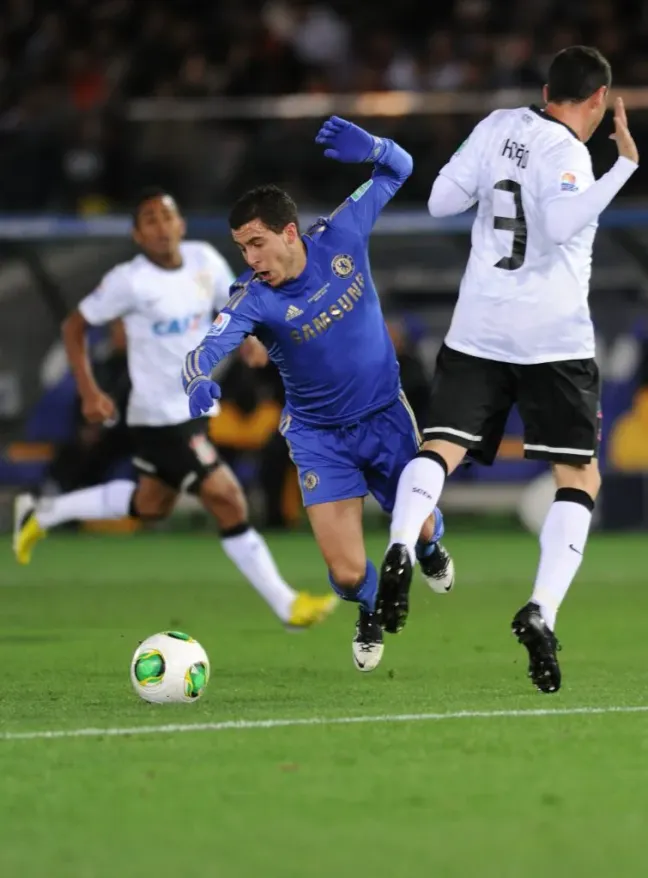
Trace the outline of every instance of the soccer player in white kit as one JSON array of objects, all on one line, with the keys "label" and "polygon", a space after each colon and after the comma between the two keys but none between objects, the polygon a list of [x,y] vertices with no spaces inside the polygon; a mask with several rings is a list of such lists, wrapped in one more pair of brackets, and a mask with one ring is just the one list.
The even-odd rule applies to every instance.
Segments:
[{"label": "soccer player in white kit", "polygon": [[[200,342],[218,310],[226,306],[234,276],[227,262],[211,245],[201,242],[184,242],[185,224],[172,197],[162,190],[146,190],[135,203],[133,236],[141,254],[109,271],[94,292],[84,298],[63,324],[64,345],[76,380],[86,420],[101,424],[115,417],[115,403],[97,386],[86,351],[86,328],[121,319],[126,331],[129,373],[132,385],[126,418],[135,450],[134,462],[139,481],[117,480],[38,502],[30,495],[20,495],[15,504],[14,549],[18,562],[29,563],[35,544],[53,527],[72,520],[115,519],[129,514],[144,520],[159,520],[169,515],[181,490],[194,493],[219,524],[223,550],[285,625],[304,628],[324,619],[336,605],[335,596],[317,596],[295,591],[282,579],[263,537],[248,524],[246,501],[240,484],[208,438],[207,419],[190,419],[180,375],[186,354]],[[241,350],[250,363],[268,360],[264,347],[251,337]]]},{"label": "soccer player in white kit", "polygon": [[511,406],[516,403],[524,421],[524,457],[550,461],[558,490],[540,534],[540,561],[530,601],[514,616],[512,631],[529,652],[529,677],[542,692],[556,692],[562,684],[554,632],[557,611],[581,563],[600,482],[597,453],[600,436],[600,387],[588,298],[592,251],[598,217],[638,167],[638,155],[620,98],[615,103],[614,125],[619,157],[611,169],[596,182],[586,142],[604,118],[611,77],[609,62],[594,48],[574,46],[554,57],[543,94],[545,106],[496,111],[480,122],[435,180],[427,207],[436,218],[460,213],[479,202],[472,232],[472,246],[451,325],[439,355],[431,389],[431,417],[419,455],[408,464],[400,478],[388,549],[382,567],[377,607],[386,631],[397,632],[405,624],[415,544],[423,522],[437,505],[447,476],[468,456],[488,465],[494,461]]}]

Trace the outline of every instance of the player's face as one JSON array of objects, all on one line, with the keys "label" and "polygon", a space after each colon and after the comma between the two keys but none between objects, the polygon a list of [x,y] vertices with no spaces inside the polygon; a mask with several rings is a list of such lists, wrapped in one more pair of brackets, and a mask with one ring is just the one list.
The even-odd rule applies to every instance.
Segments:
[{"label": "player's face", "polygon": [[255,219],[232,231],[233,238],[248,265],[269,285],[276,287],[280,285],[293,275],[292,271],[295,261],[295,246],[299,241],[299,233],[294,223],[290,223],[279,233],[272,231],[260,219]]},{"label": "player's face", "polygon": [[173,199],[169,195],[152,198],[141,205],[137,218],[137,222],[133,234],[134,239],[144,252],[155,260],[163,261],[173,259],[178,253],[179,245],[185,233],[185,224]]}]

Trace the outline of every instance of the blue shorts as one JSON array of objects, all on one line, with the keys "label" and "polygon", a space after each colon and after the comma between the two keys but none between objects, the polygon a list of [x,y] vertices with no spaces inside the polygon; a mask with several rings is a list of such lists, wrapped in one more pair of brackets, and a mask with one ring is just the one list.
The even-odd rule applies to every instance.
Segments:
[{"label": "blue shorts", "polygon": [[291,457],[297,468],[304,507],[372,494],[385,512],[392,513],[399,477],[406,464],[416,455],[421,443],[415,419],[403,392],[397,400],[387,408],[351,426],[334,428],[321,428],[305,425],[291,415],[283,416],[280,429],[288,444]]}]

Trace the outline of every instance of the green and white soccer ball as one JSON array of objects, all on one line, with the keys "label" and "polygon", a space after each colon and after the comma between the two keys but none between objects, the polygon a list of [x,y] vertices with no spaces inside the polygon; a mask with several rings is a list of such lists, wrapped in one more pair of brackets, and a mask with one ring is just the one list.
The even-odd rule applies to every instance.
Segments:
[{"label": "green and white soccer ball", "polygon": [[171,631],[156,634],[143,641],[136,650],[132,659],[130,672],[132,685],[136,693],[146,701],[156,703],[177,703],[197,701],[206,689],[210,673],[210,665],[208,657],[201,644],[185,633]]}]

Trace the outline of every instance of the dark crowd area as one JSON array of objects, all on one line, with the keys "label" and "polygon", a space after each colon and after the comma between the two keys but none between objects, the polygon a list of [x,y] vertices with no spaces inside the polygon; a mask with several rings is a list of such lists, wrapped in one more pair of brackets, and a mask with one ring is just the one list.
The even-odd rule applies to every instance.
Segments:
[{"label": "dark crowd area", "polygon": [[[550,59],[560,48],[577,43],[595,44],[612,62],[615,85],[642,86],[648,82],[648,5],[637,0],[574,0],[568,5],[550,0],[515,5],[501,0],[455,0],[439,5],[413,0],[396,3],[353,3],[348,0],[219,0],[4,0],[0,26],[0,210],[107,211],[126,206],[133,188],[155,180],[173,188],[189,209],[206,210],[222,207],[245,186],[271,179],[292,187],[298,197],[314,202],[356,180],[358,174],[323,162],[312,141],[320,120],[131,121],[128,110],[131,101],[144,98],[179,100],[258,96],[339,94],[389,90],[466,93],[519,88],[537,90],[538,99]],[[401,199],[411,204],[425,199],[432,176],[479,117],[433,114],[364,121],[377,132],[396,137],[413,153],[419,173],[407,185]],[[610,125],[592,142],[596,171],[602,172],[614,158],[614,148],[607,141]],[[642,112],[630,117],[641,145],[648,139],[648,121]],[[631,194],[648,193],[648,181],[638,173]]]}]

